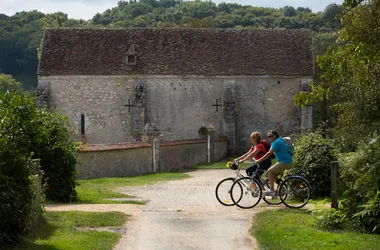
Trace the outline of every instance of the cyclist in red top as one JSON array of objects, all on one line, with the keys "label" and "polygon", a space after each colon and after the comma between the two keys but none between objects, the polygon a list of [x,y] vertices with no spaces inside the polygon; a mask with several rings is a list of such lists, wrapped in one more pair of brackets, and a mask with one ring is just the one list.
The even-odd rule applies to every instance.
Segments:
[{"label": "cyclist in red top", "polygon": [[[270,147],[270,145],[267,141],[263,140],[262,139],[261,134],[258,132],[252,132],[250,136],[253,145],[248,152],[243,155],[240,157],[235,159],[234,162],[238,163],[238,164],[243,162],[249,159],[253,158],[257,160],[259,159],[267,153]],[[271,159],[269,158],[264,161],[260,163],[258,171],[258,177],[262,177],[261,176],[271,165]],[[246,170],[247,175],[250,176],[255,172],[257,168],[257,164],[252,164],[254,165],[249,166]]]}]

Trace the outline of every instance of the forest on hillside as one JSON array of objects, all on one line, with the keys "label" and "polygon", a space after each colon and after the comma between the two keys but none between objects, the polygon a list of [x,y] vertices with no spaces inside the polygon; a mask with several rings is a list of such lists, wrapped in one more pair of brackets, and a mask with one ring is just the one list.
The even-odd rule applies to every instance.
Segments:
[{"label": "forest on hillside", "polygon": [[37,10],[26,12],[19,12],[12,16],[8,16],[0,13],[0,73],[9,74],[22,83],[24,90],[34,90],[37,85],[38,51],[40,47],[44,29],[51,27],[183,27],[208,28],[241,28],[264,29],[311,29],[314,33],[314,54],[322,54],[328,45],[335,41],[337,32],[341,26],[339,17],[344,11],[342,6],[335,4],[327,5],[323,12],[313,13],[309,8],[286,6],[278,9],[253,6],[245,6],[234,3],[224,3],[216,4],[210,1],[200,1],[184,2],[176,0],[146,0],[134,1],[120,1],[114,8],[106,10],[102,13],[95,14],[93,18],[87,21],[83,20],[69,19],[67,14],[60,12],[49,14],[45,14]]}]

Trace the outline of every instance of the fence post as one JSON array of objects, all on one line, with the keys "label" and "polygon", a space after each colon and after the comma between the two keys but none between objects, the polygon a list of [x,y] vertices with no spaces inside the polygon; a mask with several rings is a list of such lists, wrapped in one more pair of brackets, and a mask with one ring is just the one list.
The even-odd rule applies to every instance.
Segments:
[{"label": "fence post", "polygon": [[331,164],[331,208],[339,209],[338,208],[338,190],[337,192],[338,186],[338,163],[337,161],[333,161]]},{"label": "fence post", "polygon": [[153,140],[152,144],[153,150],[153,171],[156,172],[160,169],[160,133],[161,132],[157,131],[153,134]]},{"label": "fence post", "polygon": [[32,164],[36,165],[37,167],[37,172],[33,177],[33,187],[36,193],[36,195],[33,200],[32,203],[32,208],[31,213],[29,216],[29,221],[30,225],[28,225],[32,228],[36,227],[40,218],[42,210],[41,211],[41,206],[42,186],[42,177],[40,169],[40,159],[32,159]]},{"label": "fence post", "polygon": [[139,136],[141,137],[141,141],[144,142],[151,143],[152,145],[152,161],[153,173],[157,172],[160,168],[160,135],[161,135],[160,131],[155,124],[151,124],[147,123],[144,128],[143,132],[139,132]]},{"label": "fence post", "polygon": [[210,124],[207,128],[207,163],[209,163],[214,162],[214,153],[215,135],[215,128],[211,125]]}]

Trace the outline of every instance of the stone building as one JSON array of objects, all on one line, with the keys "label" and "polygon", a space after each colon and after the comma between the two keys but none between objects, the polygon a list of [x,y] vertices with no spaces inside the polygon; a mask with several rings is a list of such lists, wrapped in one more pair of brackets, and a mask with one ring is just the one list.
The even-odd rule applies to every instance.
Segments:
[{"label": "stone building", "polygon": [[162,135],[162,140],[172,141],[203,138],[205,127],[212,125],[215,129],[218,136],[225,136],[228,140],[228,149],[230,154],[246,150],[249,143],[248,137],[251,132],[256,130],[264,133],[269,129],[278,129],[283,136],[298,132],[302,127],[311,128],[311,110],[293,106],[293,97],[303,89],[308,88],[313,72],[312,33],[308,30],[259,30],[237,29],[166,29],[144,28],[119,29],[71,28],[46,29],[38,72],[39,84],[38,89],[39,93],[38,102],[51,108],[58,109],[67,116],[77,133],[76,138],[93,144],[97,144],[138,141],[146,123],[154,124]]}]

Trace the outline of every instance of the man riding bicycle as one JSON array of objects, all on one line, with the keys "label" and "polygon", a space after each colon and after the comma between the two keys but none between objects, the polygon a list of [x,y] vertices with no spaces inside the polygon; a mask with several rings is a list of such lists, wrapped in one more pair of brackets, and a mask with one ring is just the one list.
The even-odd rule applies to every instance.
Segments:
[{"label": "man riding bicycle", "polygon": [[277,175],[281,173],[290,168],[293,162],[292,155],[288,147],[280,136],[278,132],[274,130],[268,130],[268,137],[271,142],[271,146],[269,150],[266,154],[256,161],[258,164],[270,158],[273,152],[278,162],[268,169],[267,174],[270,184],[270,190],[265,190],[265,195],[269,195],[274,196],[276,195],[274,189],[274,184],[277,180]]}]

